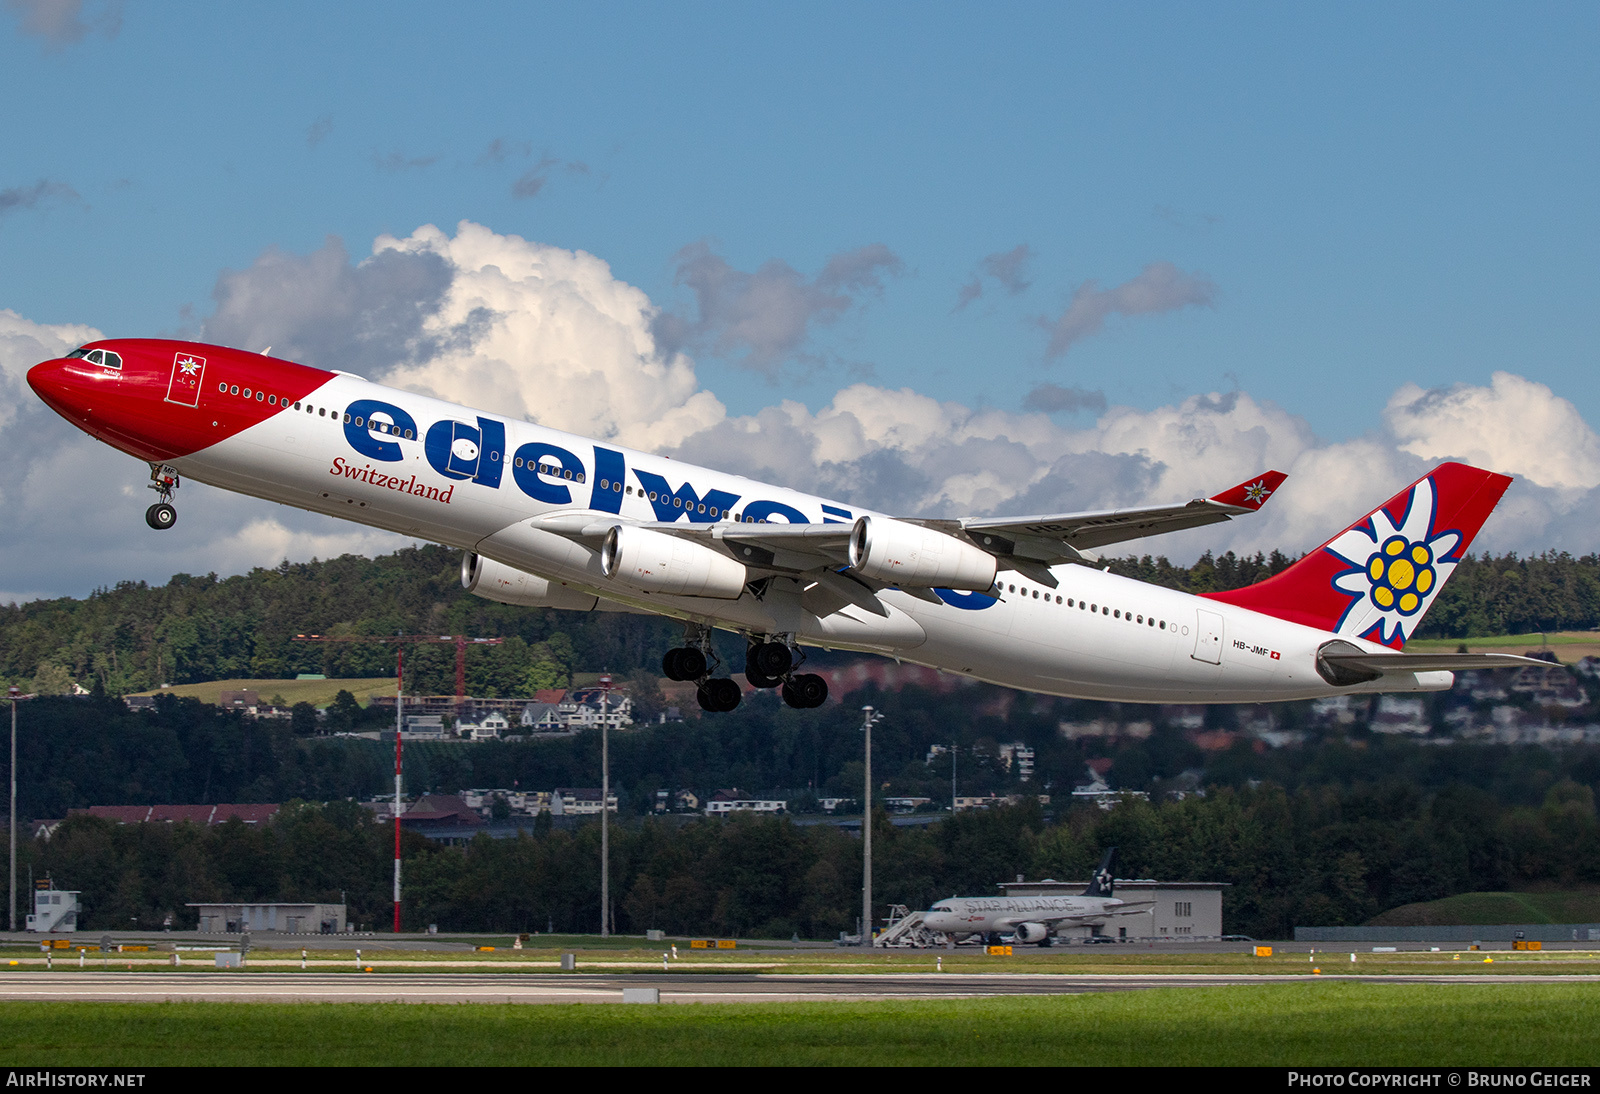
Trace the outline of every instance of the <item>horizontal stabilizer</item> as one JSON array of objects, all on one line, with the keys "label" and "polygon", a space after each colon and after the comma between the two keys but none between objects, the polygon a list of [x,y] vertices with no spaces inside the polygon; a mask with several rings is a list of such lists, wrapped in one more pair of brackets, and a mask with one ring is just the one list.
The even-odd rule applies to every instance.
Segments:
[{"label": "horizontal stabilizer", "polygon": [[1364,651],[1347,642],[1337,640],[1326,644],[1318,652],[1316,666],[1320,675],[1335,686],[1345,686],[1377,680],[1386,675],[1428,672],[1510,669],[1532,666],[1548,668],[1552,662],[1512,654],[1427,652],[1409,653],[1373,653]]}]

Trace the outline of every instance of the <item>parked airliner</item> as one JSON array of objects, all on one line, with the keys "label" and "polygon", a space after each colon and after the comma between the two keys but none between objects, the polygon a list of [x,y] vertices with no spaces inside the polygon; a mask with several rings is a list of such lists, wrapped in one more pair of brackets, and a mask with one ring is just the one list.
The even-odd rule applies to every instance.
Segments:
[{"label": "parked airliner", "polygon": [[220,346],[152,339],[106,339],[32,367],[27,381],[47,404],[79,428],[149,465],[158,500],[145,514],[151,529],[170,529],[178,516],[171,500],[183,478],[461,548],[465,588],[501,603],[581,611],[610,610],[661,614],[684,622],[685,640],[662,661],[668,678],[695,681],[705,710],[730,710],[741,701],[741,686],[719,670],[711,627],[746,637],[745,678],[756,688],[778,688],[789,705],[814,708],[827,698],[823,678],[800,670],[808,647],[868,651],[1019,689],[1080,698],[1145,702],[1259,702],[1358,692],[1428,691],[1450,687],[1452,669],[1509,666],[1522,658],[1400,652],[1511,480],[1454,462],[1441,465],[1280,574],[1243,590],[1194,596],[1113,575],[1095,564],[1095,548],[1249,515],[1264,504],[1286,476],[1270,470],[1217,495],[1168,506],[1014,518],[899,518],[370,382],[362,378]]},{"label": "parked airliner", "polygon": [[944,934],[952,944],[974,935],[996,942],[1001,933],[1012,933],[1017,943],[1049,946],[1054,935],[1063,927],[1100,927],[1117,916],[1150,913],[1155,901],[1124,901],[1115,897],[1114,876],[1117,848],[1108,848],[1088,887],[1078,896],[953,897],[936,902],[929,911],[922,913],[922,925],[930,931]]}]

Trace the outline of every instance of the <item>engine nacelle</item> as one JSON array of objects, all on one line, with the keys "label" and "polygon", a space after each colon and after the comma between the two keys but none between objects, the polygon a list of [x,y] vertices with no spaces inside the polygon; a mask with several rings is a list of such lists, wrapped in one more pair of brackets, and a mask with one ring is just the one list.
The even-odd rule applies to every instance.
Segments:
[{"label": "engine nacelle", "polygon": [[598,598],[572,590],[560,584],[467,551],[463,557],[461,568],[461,583],[467,591],[490,600],[511,605],[585,611],[595,611]]},{"label": "engine nacelle", "polygon": [[863,516],[856,521],[849,542],[850,567],[867,578],[897,585],[987,592],[993,585],[997,571],[997,562],[994,556],[976,546],[941,532],[893,519]]},{"label": "engine nacelle", "polygon": [[698,543],[633,525],[615,525],[607,533],[600,552],[601,568],[606,577],[641,591],[670,595],[695,596],[731,600],[740,598],[749,579],[745,566],[720,552]]},{"label": "engine nacelle", "polygon": [[1021,944],[1036,944],[1047,938],[1049,934],[1048,928],[1043,923],[1029,922],[1016,925],[1013,930],[1015,941]]}]

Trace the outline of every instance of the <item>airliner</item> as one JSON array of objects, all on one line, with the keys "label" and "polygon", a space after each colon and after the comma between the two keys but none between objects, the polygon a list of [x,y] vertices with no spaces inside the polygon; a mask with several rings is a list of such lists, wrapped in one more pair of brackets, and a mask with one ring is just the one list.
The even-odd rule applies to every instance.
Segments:
[{"label": "airliner", "polygon": [[465,588],[495,601],[531,607],[658,614],[683,623],[683,640],[662,658],[666,677],[696,683],[700,706],[714,712],[736,708],[745,690],[725,671],[710,639],[714,627],[746,638],[743,674],[749,688],[776,688],[789,706],[811,709],[828,699],[824,678],[802,670],[809,648],[866,651],[1018,689],[1077,698],[1154,703],[1240,703],[1312,698],[1345,693],[1431,691],[1450,687],[1453,669],[1508,667],[1524,660],[1506,655],[1407,653],[1402,649],[1512,480],[1458,463],[1443,463],[1281,573],[1249,588],[1195,596],[1117,576],[1098,564],[1097,548],[1237,518],[1257,512],[1286,477],[1271,470],[1213,496],[1165,506],[1022,517],[925,519],[890,515],[373,383],[363,378],[221,346],[157,339],[104,339],[32,367],[27,382],[46,404],[83,431],[148,464],[157,500],[145,513],[151,530],[170,530],[178,516],[172,499],[185,479],[459,548]]},{"label": "airliner", "polygon": [[952,897],[935,903],[929,911],[922,913],[922,925],[932,932],[944,934],[951,944],[976,935],[996,942],[1000,933],[1012,933],[1017,943],[1049,946],[1054,935],[1063,927],[1101,927],[1114,917],[1151,912],[1155,901],[1123,901],[1114,895],[1114,875],[1117,847],[1108,848],[1087,889],[1079,896]]}]

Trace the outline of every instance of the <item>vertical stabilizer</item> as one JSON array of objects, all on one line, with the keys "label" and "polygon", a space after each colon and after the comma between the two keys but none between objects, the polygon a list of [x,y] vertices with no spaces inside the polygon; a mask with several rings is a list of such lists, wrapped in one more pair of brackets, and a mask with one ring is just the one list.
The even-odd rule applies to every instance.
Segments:
[{"label": "vertical stabilizer", "polygon": [[1114,897],[1114,871],[1117,855],[1117,847],[1108,848],[1088,887],[1082,895],[1089,897]]},{"label": "vertical stabilizer", "polygon": [[1348,637],[1357,637],[1399,649],[1414,632],[1512,479],[1459,463],[1444,463],[1278,575],[1242,589],[1204,595],[1208,598]]}]

